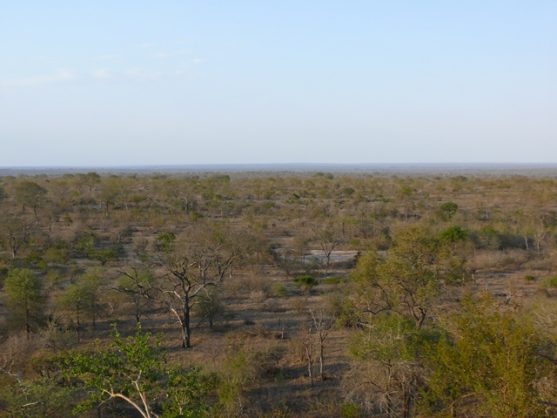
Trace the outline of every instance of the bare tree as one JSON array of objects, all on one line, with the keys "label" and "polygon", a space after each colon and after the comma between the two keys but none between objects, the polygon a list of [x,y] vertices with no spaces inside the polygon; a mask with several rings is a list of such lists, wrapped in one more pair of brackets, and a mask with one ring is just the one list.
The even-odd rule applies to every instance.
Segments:
[{"label": "bare tree", "polygon": [[342,242],[342,236],[340,232],[336,230],[335,226],[331,223],[326,225],[320,229],[315,233],[315,240],[318,244],[323,253],[326,260],[326,269],[328,270],[330,266],[331,256],[333,252]]},{"label": "bare tree", "polygon": [[166,285],[160,289],[163,299],[169,310],[175,317],[180,327],[182,338],[182,348],[191,348],[191,318],[192,308],[209,287],[217,287],[231,271],[232,265],[239,256],[239,252],[231,236],[231,231],[225,230],[220,226],[208,224],[202,226],[186,232],[183,236],[177,238],[167,252],[159,259],[167,272],[165,278]]},{"label": "bare tree", "polygon": [[544,218],[540,216],[535,225],[534,230],[534,238],[536,250],[538,254],[542,254],[542,247],[548,233],[548,229]]},{"label": "bare tree", "polygon": [[313,327],[309,326],[303,340],[303,345],[305,358],[307,365],[308,376],[310,380],[310,384],[313,385],[313,373],[314,357],[313,359],[314,345],[312,332],[312,328]]},{"label": "bare tree", "polygon": [[325,380],[324,373],[324,366],[325,358],[324,354],[325,350],[325,343],[328,336],[331,328],[333,324],[333,320],[326,316],[325,312],[321,309],[316,312],[312,310],[309,311],[311,317],[312,327],[314,331],[317,342],[318,355],[319,367],[319,377],[321,381]]}]

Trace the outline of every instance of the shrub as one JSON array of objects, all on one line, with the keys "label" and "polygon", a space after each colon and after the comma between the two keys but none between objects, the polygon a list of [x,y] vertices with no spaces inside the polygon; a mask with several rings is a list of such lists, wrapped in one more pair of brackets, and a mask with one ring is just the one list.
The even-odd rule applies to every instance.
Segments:
[{"label": "shrub", "polygon": [[345,280],[341,277],[328,277],[323,279],[320,281],[324,284],[332,284],[334,285],[339,284]]},{"label": "shrub", "polygon": [[163,252],[170,252],[173,247],[173,245],[176,239],[176,235],[172,232],[161,232],[157,237],[155,243],[155,250]]},{"label": "shrub", "polygon": [[307,275],[303,275],[305,276],[300,276],[294,279],[294,283],[300,288],[306,290],[308,290],[312,288],[318,284],[318,282],[313,276]]},{"label": "shrub", "polygon": [[452,202],[446,202],[442,204],[441,204],[439,208],[440,213],[441,217],[445,220],[450,220],[456,213],[458,209],[458,205],[456,203]]},{"label": "shrub", "polygon": [[345,402],[340,407],[341,418],[358,418],[363,416],[363,412],[361,407],[358,404]]},{"label": "shrub", "polygon": [[203,320],[207,321],[211,329],[214,327],[215,323],[222,319],[225,315],[226,311],[225,306],[218,292],[217,292],[212,289],[205,294],[201,295],[198,302],[195,306],[195,311]]},{"label": "shrub", "polygon": [[441,240],[448,242],[453,243],[466,240],[468,234],[464,229],[457,225],[455,225],[446,229],[442,231],[440,236]]},{"label": "shrub", "polygon": [[219,402],[219,407],[225,415],[232,416],[236,416],[239,411],[241,411],[245,402],[245,392],[247,385],[255,380],[256,372],[254,365],[249,356],[244,350],[238,349],[231,349],[221,363],[222,367],[219,374],[220,376],[217,391]]},{"label": "shrub", "polygon": [[545,281],[545,286],[549,288],[557,288],[557,276],[552,276],[554,277],[547,278]]},{"label": "shrub", "polygon": [[273,283],[272,288],[271,286],[272,292],[272,294],[276,297],[283,297],[287,296],[288,293],[285,285],[281,283]]}]

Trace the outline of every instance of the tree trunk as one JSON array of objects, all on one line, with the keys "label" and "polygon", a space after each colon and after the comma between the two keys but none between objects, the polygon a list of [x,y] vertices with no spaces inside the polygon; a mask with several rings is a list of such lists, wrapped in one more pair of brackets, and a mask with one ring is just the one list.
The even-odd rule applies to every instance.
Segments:
[{"label": "tree trunk", "polygon": [[323,340],[320,340],[319,355],[319,368],[320,380],[323,381],[324,381],[324,376],[323,372],[324,368],[324,344]]},{"label": "tree trunk", "polygon": [[385,399],[387,415],[390,418],[394,418],[395,416],[395,412],[393,406],[393,401],[391,396],[392,380],[392,369],[390,365],[388,365],[387,368],[387,378],[385,394]]},{"label": "tree trunk", "polygon": [[330,265],[331,252],[333,251],[329,251],[327,252],[326,253],[326,272],[328,273]]},{"label": "tree trunk", "polygon": [[403,418],[411,418],[412,416],[412,397],[409,393],[405,395],[403,410]]},{"label": "tree trunk", "polygon": [[413,414],[413,409],[414,397],[416,382],[415,377],[412,377],[408,387],[403,388],[403,418],[412,418]]},{"label": "tree trunk", "polygon": [[80,310],[79,306],[77,306],[76,311],[76,328],[77,342],[79,345],[80,341]]},{"label": "tree trunk", "polygon": [[92,325],[94,330],[96,330],[96,301],[93,302],[92,319]]},{"label": "tree trunk", "polygon": [[186,349],[187,348],[191,348],[191,331],[190,312],[191,308],[189,300],[189,295],[185,295],[183,302],[183,311],[182,332],[182,348]]},{"label": "tree trunk", "polygon": [[29,340],[31,331],[30,324],[30,314],[27,300],[25,300],[25,314],[26,332],[26,336],[27,340]]},{"label": "tree trunk", "polygon": [[307,345],[305,348],[307,363],[308,374],[310,381],[310,385],[314,386],[313,385],[313,361],[311,352],[311,348]]},{"label": "tree trunk", "polygon": [[141,311],[138,302],[136,302],[135,307],[135,313],[136,325],[140,323],[140,321]]},{"label": "tree trunk", "polygon": [[15,259],[17,255],[17,243],[15,238],[12,234],[10,237],[10,248],[11,252],[12,260],[16,260]]},{"label": "tree trunk", "polygon": [[536,250],[539,256],[540,255],[542,254],[542,243],[545,237],[545,233],[538,233],[537,235],[536,233],[535,240]]}]

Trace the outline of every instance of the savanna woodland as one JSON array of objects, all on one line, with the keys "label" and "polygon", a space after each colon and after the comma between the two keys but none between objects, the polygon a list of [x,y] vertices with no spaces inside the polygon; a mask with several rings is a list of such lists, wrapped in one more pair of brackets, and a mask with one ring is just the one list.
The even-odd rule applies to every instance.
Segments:
[{"label": "savanna woodland", "polygon": [[0,416],[7,417],[473,417],[548,417],[557,415],[557,180],[550,177],[491,175],[410,175],[319,173],[235,173],[112,175],[93,173],[0,177]]}]

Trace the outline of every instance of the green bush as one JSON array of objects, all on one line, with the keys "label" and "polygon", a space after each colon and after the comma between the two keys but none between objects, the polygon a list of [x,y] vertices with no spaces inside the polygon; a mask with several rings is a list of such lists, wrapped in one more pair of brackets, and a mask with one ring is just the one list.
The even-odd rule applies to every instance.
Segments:
[{"label": "green bush", "polygon": [[464,229],[457,225],[448,228],[441,232],[440,237],[442,241],[453,243],[466,240],[468,234]]},{"label": "green bush", "polygon": [[446,202],[442,204],[441,204],[439,208],[440,216],[441,214],[442,219],[446,220],[450,220],[457,212],[458,210],[458,206],[456,203],[452,202]]},{"label": "green bush", "polygon": [[287,296],[288,293],[286,288],[284,284],[280,283],[273,283],[271,287],[272,292],[273,296],[278,297],[283,297]]},{"label": "green bush", "polygon": [[320,281],[324,284],[338,284],[344,281],[345,280],[341,277],[328,277],[323,279]]},{"label": "green bush", "polygon": [[308,275],[304,275],[298,277],[294,279],[294,283],[300,288],[311,288],[317,285],[318,281],[312,276]]},{"label": "green bush", "polygon": [[349,402],[344,402],[340,407],[341,418],[359,418],[363,416],[363,412],[360,406],[355,403]]},{"label": "green bush", "polygon": [[556,276],[545,279],[545,283],[546,287],[551,288],[557,288],[557,276]]}]

